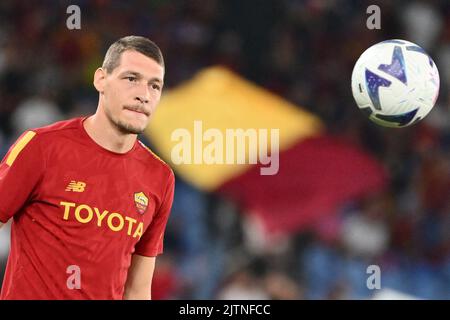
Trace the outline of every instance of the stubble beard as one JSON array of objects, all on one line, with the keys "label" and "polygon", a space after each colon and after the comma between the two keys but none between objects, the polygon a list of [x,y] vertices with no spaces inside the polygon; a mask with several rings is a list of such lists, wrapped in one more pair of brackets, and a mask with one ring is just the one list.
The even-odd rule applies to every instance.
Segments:
[{"label": "stubble beard", "polygon": [[144,132],[145,128],[136,127],[129,123],[122,121],[119,119],[115,119],[108,109],[106,109],[106,113],[107,117],[109,120],[119,131],[120,132],[124,134],[140,134]]}]

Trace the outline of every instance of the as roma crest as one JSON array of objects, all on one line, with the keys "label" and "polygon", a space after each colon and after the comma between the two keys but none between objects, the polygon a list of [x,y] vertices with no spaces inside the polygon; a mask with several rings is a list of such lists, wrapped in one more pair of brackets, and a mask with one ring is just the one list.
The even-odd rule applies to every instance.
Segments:
[{"label": "as roma crest", "polygon": [[147,196],[142,192],[138,192],[140,193],[134,193],[134,200],[137,211],[141,214],[144,214],[147,209],[149,200]]}]

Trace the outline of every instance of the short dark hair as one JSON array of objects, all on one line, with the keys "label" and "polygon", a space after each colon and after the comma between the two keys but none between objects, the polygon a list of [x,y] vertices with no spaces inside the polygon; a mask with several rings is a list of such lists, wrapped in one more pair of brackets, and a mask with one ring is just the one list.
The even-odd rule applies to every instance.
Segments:
[{"label": "short dark hair", "polygon": [[109,74],[119,65],[121,56],[124,51],[131,50],[136,51],[143,54],[148,57],[154,60],[164,68],[164,61],[162,53],[160,49],[154,42],[147,38],[140,36],[128,36],[121,38],[112,44],[108,49],[105,56],[102,66]]}]

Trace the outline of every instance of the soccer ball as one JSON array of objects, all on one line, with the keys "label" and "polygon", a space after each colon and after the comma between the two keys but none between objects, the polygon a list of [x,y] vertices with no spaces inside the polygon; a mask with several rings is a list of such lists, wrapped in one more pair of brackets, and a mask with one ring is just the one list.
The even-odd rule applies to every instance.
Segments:
[{"label": "soccer ball", "polygon": [[429,55],[419,46],[409,41],[395,39],[381,42],[370,47],[360,56],[353,69],[351,83],[353,96],[358,106],[373,122],[386,127],[405,127],[416,123],[424,118],[433,108],[439,93],[439,74],[436,65]]}]

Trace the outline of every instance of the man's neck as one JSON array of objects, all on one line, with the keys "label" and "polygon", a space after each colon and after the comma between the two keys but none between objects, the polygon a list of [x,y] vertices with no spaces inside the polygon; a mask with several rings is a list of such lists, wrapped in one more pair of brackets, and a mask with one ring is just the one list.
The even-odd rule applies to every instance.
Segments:
[{"label": "man's neck", "polygon": [[137,139],[137,135],[133,134],[127,134],[121,133],[106,117],[102,117],[97,113],[92,116],[88,117],[83,123],[84,128],[88,134],[97,144],[106,149],[113,152],[120,153],[126,153],[132,149]]}]

